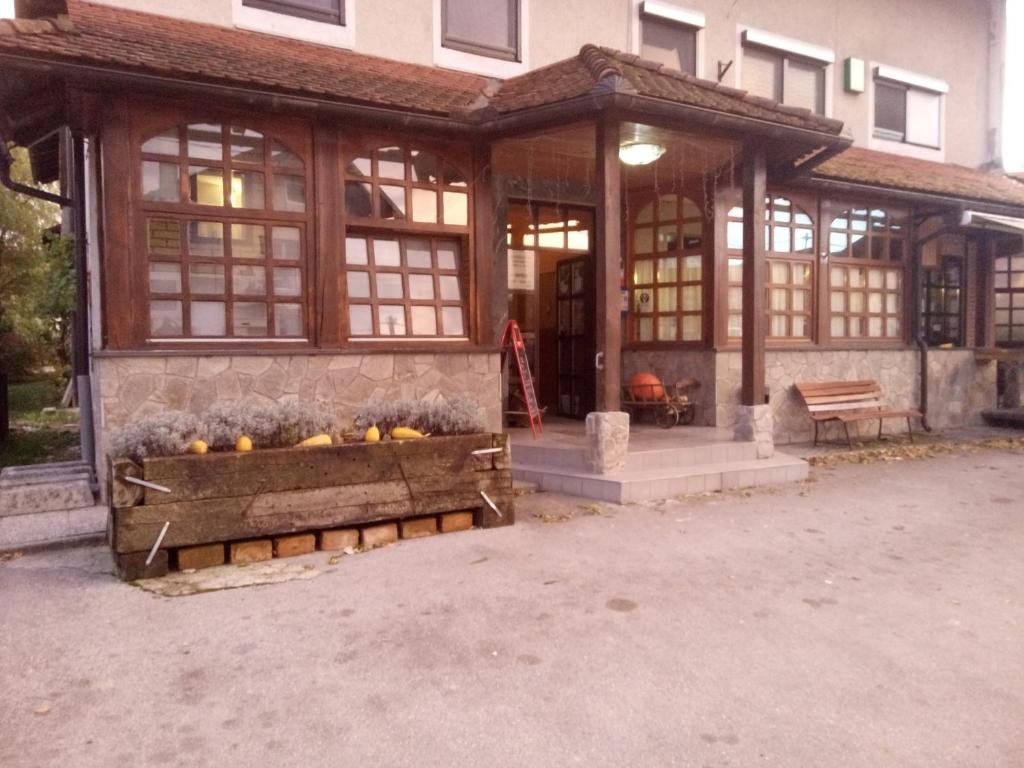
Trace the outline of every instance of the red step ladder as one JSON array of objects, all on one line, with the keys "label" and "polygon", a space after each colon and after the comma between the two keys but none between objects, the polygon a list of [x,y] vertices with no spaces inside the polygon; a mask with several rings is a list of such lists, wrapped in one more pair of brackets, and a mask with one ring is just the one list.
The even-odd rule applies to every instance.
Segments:
[{"label": "red step ladder", "polygon": [[510,392],[510,398],[514,396],[521,400],[525,410],[509,410],[508,414],[528,417],[532,434],[535,439],[539,433],[543,433],[542,416],[542,411],[538,404],[532,377],[530,370],[526,347],[521,331],[516,320],[509,320],[503,332],[500,345],[502,353],[503,371],[507,359],[506,355],[511,352],[515,361],[519,377],[521,393]]}]

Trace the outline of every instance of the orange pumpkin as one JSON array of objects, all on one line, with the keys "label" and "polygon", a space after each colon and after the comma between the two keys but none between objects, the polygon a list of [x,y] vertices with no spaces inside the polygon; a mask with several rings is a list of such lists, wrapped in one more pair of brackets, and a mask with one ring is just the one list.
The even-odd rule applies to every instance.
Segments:
[{"label": "orange pumpkin", "polygon": [[665,392],[664,387],[660,379],[652,373],[648,372],[639,372],[631,377],[629,381],[629,387],[634,399],[641,401],[660,400],[665,397]]}]

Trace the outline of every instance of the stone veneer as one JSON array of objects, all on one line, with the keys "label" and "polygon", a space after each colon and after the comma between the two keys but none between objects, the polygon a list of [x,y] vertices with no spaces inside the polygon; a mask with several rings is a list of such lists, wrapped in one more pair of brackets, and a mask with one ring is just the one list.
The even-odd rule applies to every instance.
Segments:
[{"label": "stone veneer", "polygon": [[269,402],[293,400],[329,402],[336,406],[343,420],[350,420],[359,406],[369,400],[388,398],[421,399],[431,401],[460,393],[471,394],[485,411],[488,430],[501,431],[500,356],[495,353],[334,354],[261,356],[240,354],[96,357],[93,361],[93,389],[97,428],[97,453],[102,489],[104,483],[106,450],[112,431],[138,417],[170,409],[198,413],[217,402],[244,399],[248,402]]},{"label": "stone veneer", "polygon": [[[813,426],[799,397],[792,385],[798,381],[875,379],[880,382],[886,402],[896,408],[918,407],[919,401],[919,352],[915,350],[768,351],[766,355],[766,378],[773,418],[776,443],[804,442],[813,439]],[[733,429],[736,424],[740,400],[741,356],[738,351],[645,351],[624,352],[624,378],[642,370],[650,370],[668,383],[685,375],[697,378],[703,383],[698,393],[697,423]],[[996,406],[996,364],[976,361],[972,350],[931,349],[928,353],[929,367],[929,422],[932,427],[942,428],[982,424],[981,411]],[[857,426],[858,433],[867,436],[877,429],[877,424],[863,422]],[[827,426],[823,434],[827,440],[839,436],[841,427]],[[898,430],[900,425],[892,421],[886,423],[887,430]]]}]

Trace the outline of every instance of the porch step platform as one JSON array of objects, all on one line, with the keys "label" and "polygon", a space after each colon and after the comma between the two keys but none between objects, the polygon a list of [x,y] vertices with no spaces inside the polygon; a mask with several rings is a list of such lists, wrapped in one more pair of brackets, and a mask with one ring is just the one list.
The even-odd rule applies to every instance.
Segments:
[{"label": "porch step platform", "polygon": [[[514,479],[537,483],[543,490],[616,503],[628,503],[660,499],[689,494],[718,491],[802,481],[808,477],[809,467],[804,460],[777,452],[773,457],[765,459],[750,458],[655,468],[635,469],[627,468],[614,473],[597,474],[562,466],[513,462]],[[736,446],[744,447],[750,444],[735,443]],[[657,461],[666,460],[658,456]]]},{"label": "porch step platform", "polygon": [[105,535],[108,510],[106,506],[91,506],[61,511],[48,511],[14,515],[0,515],[0,552],[30,548],[70,545],[101,540]]},{"label": "porch step platform", "polygon": [[91,485],[91,471],[86,463],[78,461],[8,467],[0,471],[0,518],[12,516],[50,512],[58,512],[92,507],[95,503]]}]

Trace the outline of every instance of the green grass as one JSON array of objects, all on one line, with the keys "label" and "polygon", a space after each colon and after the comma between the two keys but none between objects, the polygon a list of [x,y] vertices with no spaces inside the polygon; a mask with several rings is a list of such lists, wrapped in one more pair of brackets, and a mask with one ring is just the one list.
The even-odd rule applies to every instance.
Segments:
[{"label": "green grass", "polygon": [[43,379],[34,381],[11,384],[9,388],[9,401],[11,430],[7,441],[0,446],[0,467],[70,460],[77,457],[79,440],[77,428],[78,416],[77,411],[62,411],[43,413],[42,409],[48,407],[59,407],[64,388],[60,381],[53,379]]}]

